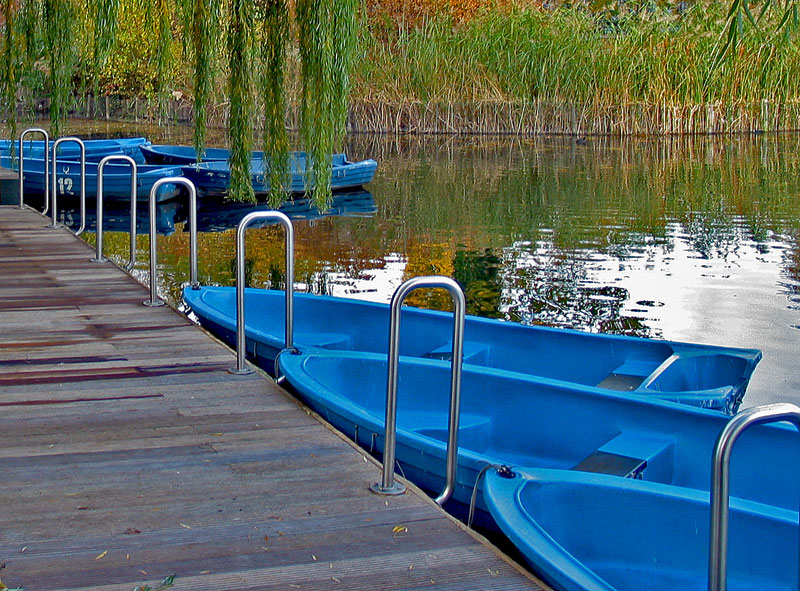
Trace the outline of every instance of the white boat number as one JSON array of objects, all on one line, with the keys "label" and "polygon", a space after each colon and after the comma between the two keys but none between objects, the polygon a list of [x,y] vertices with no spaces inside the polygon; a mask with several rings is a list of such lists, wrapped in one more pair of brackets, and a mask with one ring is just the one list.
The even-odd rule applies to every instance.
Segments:
[{"label": "white boat number", "polygon": [[68,194],[72,194],[73,184],[73,179],[68,177],[63,178],[59,178],[57,179],[59,194],[63,195]]}]

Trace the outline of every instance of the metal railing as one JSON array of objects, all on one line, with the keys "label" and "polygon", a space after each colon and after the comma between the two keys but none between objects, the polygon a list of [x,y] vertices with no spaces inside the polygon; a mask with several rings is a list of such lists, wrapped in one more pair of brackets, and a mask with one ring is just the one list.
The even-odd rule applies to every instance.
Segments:
[{"label": "metal railing", "polygon": [[285,349],[293,349],[293,303],[294,281],[294,233],[291,221],[285,214],[277,211],[258,211],[247,214],[240,222],[237,228],[236,247],[236,338],[237,363],[236,367],[229,369],[230,373],[237,375],[246,375],[254,371],[245,365],[246,348],[245,325],[245,235],[248,226],[255,221],[266,220],[277,220],[283,227],[285,232],[286,288]]},{"label": "metal railing", "polygon": [[445,288],[450,294],[454,303],[453,351],[451,363],[451,390],[449,412],[445,488],[434,501],[441,506],[448,500],[454,490],[457,469],[461,379],[463,356],[463,340],[465,320],[465,296],[460,286],[453,280],[446,277],[433,276],[413,278],[403,283],[392,296],[390,308],[390,328],[388,362],[384,452],[383,457],[382,482],[370,485],[370,490],[380,495],[398,495],[406,491],[402,484],[394,482],[394,473],[396,438],[397,393],[399,356],[399,341],[402,304],[408,294],[418,288]]},{"label": "metal railing", "polygon": [[96,262],[103,262],[107,260],[103,254],[103,219],[104,189],[103,174],[106,163],[113,161],[120,161],[128,163],[131,167],[130,212],[130,254],[127,269],[131,270],[135,266],[136,256],[136,237],[137,223],[136,216],[137,194],[138,168],[136,162],[128,155],[111,155],[105,157],[99,162],[97,172],[96,219],[96,257],[91,261]]},{"label": "metal railing", "polygon": [[44,207],[41,215],[47,215],[49,204],[49,186],[48,182],[49,176],[49,134],[43,128],[30,128],[21,132],[19,139],[19,207],[24,208],[24,154],[23,141],[25,136],[31,133],[41,133],[44,138],[44,159],[45,163],[44,178]]},{"label": "metal railing", "polygon": [[711,512],[709,550],[708,591],[725,591],[727,587],[727,559],[729,520],[730,472],[730,458],[734,444],[743,431],[752,426],[775,422],[788,421],[800,431],[800,408],[790,403],[778,403],[750,408],[740,412],[729,421],[718,437],[715,445],[712,459]]},{"label": "metal railing", "polygon": [[[86,154],[85,145],[83,141],[75,137],[64,137],[57,140],[53,143],[52,150],[52,180],[51,191],[52,195],[51,214],[52,223],[49,227],[53,228],[59,227],[57,220],[57,151],[59,146],[65,142],[74,142],[78,144],[80,149],[80,216],[81,222],[79,228],[74,234],[79,235],[85,230],[86,208],[86,176],[85,172]],[[45,178],[45,185],[47,181]]]},{"label": "metal railing", "polygon": [[153,184],[149,196],[149,236],[150,246],[149,250],[150,276],[150,299],[142,303],[147,306],[152,307],[164,306],[165,302],[158,297],[157,288],[157,234],[156,211],[156,196],[159,188],[166,184],[180,185],[184,186],[189,190],[190,210],[190,284],[193,289],[199,289],[197,264],[197,194],[195,186],[190,180],[183,177],[169,177],[160,179]]}]

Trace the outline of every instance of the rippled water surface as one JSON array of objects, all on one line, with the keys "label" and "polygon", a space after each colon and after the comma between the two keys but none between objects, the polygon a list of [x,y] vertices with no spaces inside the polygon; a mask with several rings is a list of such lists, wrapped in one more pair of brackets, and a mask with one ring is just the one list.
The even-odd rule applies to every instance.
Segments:
[{"label": "rippled water surface", "polygon": [[[465,287],[470,314],[580,329],[762,349],[765,357],[755,372],[744,406],[782,400],[800,402],[800,381],[795,370],[800,329],[800,248],[799,137],[762,135],[754,137],[634,139],[623,141],[589,138],[585,143],[566,138],[520,140],[505,139],[350,137],[348,152],[354,159],[373,157],[380,162],[375,180],[362,192],[337,197],[329,216],[309,209],[302,202],[286,208],[296,222],[296,271],[299,290],[388,302],[394,289],[411,276],[436,273],[452,276]],[[244,211],[241,206],[201,203],[200,270],[201,282],[233,285],[234,231],[231,227]],[[188,230],[186,205],[177,203],[159,209],[159,253],[164,297],[176,302],[188,274]],[[281,286],[283,279],[282,236],[269,226],[248,232],[247,272],[252,286]],[[148,136],[155,142],[190,143],[191,130],[183,128],[120,127],[92,129],[82,126],[74,131]],[[105,249],[120,261],[128,259],[124,214],[112,211]],[[416,305],[447,308],[446,294],[414,292]],[[146,281],[147,237],[141,235],[136,273]]]}]

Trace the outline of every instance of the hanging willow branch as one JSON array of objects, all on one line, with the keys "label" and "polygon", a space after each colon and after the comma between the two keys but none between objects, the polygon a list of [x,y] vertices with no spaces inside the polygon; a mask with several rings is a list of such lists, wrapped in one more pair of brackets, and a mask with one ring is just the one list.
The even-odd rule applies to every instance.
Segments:
[{"label": "hanging willow branch", "polygon": [[173,41],[170,8],[168,0],[153,0],[147,4],[147,18],[152,21],[157,30],[157,44],[155,49],[156,61],[156,79],[155,90],[161,115],[165,113],[164,91],[171,62]]},{"label": "hanging willow branch", "polygon": [[60,136],[62,123],[68,111],[68,101],[70,97],[71,81],[73,69],[74,54],[72,50],[72,29],[75,18],[73,7],[70,0],[44,0],[44,26],[45,48],[49,69],[50,103],[50,135],[55,138]]},{"label": "hanging willow branch", "polygon": [[252,126],[253,114],[252,63],[251,51],[252,47],[254,24],[252,0],[231,0],[228,34],[229,58],[229,92],[230,110],[228,130],[231,153],[229,162],[230,166],[230,181],[228,196],[231,200],[243,202],[256,202],[250,176],[252,154],[253,134]]},{"label": "hanging willow branch", "polygon": [[120,0],[87,0],[94,5],[94,29],[92,55],[92,73],[93,95],[96,100],[100,95],[100,89],[99,84],[101,71],[116,40],[117,18],[120,8]]},{"label": "hanging willow branch", "polygon": [[297,16],[303,88],[301,99],[301,136],[310,160],[307,184],[313,183],[313,196],[316,206],[326,208],[331,198],[331,157],[336,145],[343,137],[346,126],[347,94],[349,87],[349,72],[356,43],[356,11],[355,0],[297,0]]},{"label": "hanging willow branch", "polygon": [[[7,120],[11,139],[17,137],[16,100],[19,77],[19,70],[20,57],[16,26],[16,0],[3,0],[3,15],[5,23],[3,34],[3,59],[1,76],[2,90],[0,94],[2,102],[2,107],[7,115]],[[16,157],[14,143],[11,143],[11,155],[12,159]]]},{"label": "hanging willow branch", "polygon": [[194,145],[198,162],[202,159],[206,144],[207,116],[206,105],[212,91],[214,72],[214,44],[219,16],[219,0],[192,0],[192,8],[190,34],[193,46],[194,68]]},{"label": "hanging willow branch", "polygon": [[289,179],[289,141],[285,118],[286,114],[285,74],[286,64],[286,50],[289,39],[289,20],[287,0],[265,0],[260,7],[263,13],[260,17],[261,29],[261,58],[262,62],[261,87],[261,95],[265,125],[263,143],[265,175],[268,166],[270,191],[269,200],[271,206],[276,207],[287,197],[286,189]]}]

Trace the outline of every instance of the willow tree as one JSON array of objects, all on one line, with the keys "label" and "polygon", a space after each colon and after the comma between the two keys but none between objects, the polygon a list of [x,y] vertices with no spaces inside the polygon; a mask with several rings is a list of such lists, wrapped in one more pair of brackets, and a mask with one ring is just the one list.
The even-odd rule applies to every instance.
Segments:
[{"label": "willow tree", "polygon": [[100,95],[99,83],[102,69],[112,49],[116,39],[117,17],[120,7],[120,0],[86,0],[85,9],[88,14],[93,14],[92,23],[93,27],[92,42],[91,71],[93,88],[92,88],[96,106],[96,100]]},{"label": "willow tree", "polygon": [[235,201],[255,201],[251,178],[251,167],[253,136],[253,88],[252,88],[254,13],[252,0],[231,0],[228,28],[229,62],[229,114],[228,129],[231,153],[229,158],[230,172],[229,197]]},{"label": "willow tree", "polygon": [[194,69],[193,75],[194,87],[194,145],[198,162],[202,159],[206,143],[207,119],[207,103],[212,91],[215,69],[215,57],[217,45],[220,4],[220,0],[190,0],[186,16],[190,26],[188,32],[190,38]]},{"label": "willow tree", "polygon": [[[16,15],[16,0],[3,0],[2,8],[4,20],[4,26],[2,38],[2,53],[4,58],[0,64],[0,101],[2,101],[2,109],[8,114],[9,128],[12,139],[17,136],[16,113],[16,100],[19,76],[20,58],[19,48],[20,44]],[[14,151],[14,144],[12,144],[12,156]]]},{"label": "willow tree", "polygon": [[286,98],[285,81],[286,53],[290,35],[290,29],[287,0],[268,0],[260,6],[261,12],[258,19],[260,23],[262,73],[260,77],[260,92],[263,105],[264,127],[263,152],[270,155],[269,168],[270,204],[276,206],[283,200],[285,187],[289,178],[289,140],[286,124]]},{"label": "willow tree", "polygon": [[68,111],[68,104],[71,97],[70,91],[75,60],[72,31],[75,20],[75,10],[71,0],[43,0],[44,28],[44,46],[48,69],[48,75],[50,90],[50,135],[57,138],[60,134],[61,127]]},{"label": "willow tree", "polygon": [[[206,125],[206,104],[213,90],[216,57],[223,22],[226,26],[227,91],[229,108],[228,131],[231,153],[231,200],[254,201],[250,170],[255,124],[254,105],[257,91],[263,105],[265,167],[268,171],[273,204],[280,200],[288,177],[289,138],[286,127],[287,104],[286,79],[296,53],[289,51],[295,37],[301,62],[300,137],[308,156],[308,182],[318,206],[324,207],[330,199],[331,155],[345,134],[350,69],[356,41],[356,0],[138,0],[147,29],[155,32],[156,92],[161,106],[170,73],[175,16],[180,16],[185,47],[191,45],[195,102],[195,146],[200,156],[205,148]],[[51,136],[57,137],[66,114],[76,64],[74,30],[78,8],[94,20],[89,59],[95,94],[100,93],[97,80],[116,39],[120,0],[1,0],[6,18],[2,94],[8,111],[21,81],[20,73],[35,71],[34,62],[45,59],[50,97]],[[26,66],[13,68],[22,61],[8,58],[18,45],[9,41],[16,34],[26,50]],[[15,11],[19,13],[21,25],[14,33]]]},{"label": "willow tree", "polygon": [[[230,199],[240,201],[253,200],[250,173],[251,124],[253,104],[250,93],[253,86],[251,70],[259,66],[262,71],[260,89],[265,121],[264,138],[265,166],[269,171],[272,204],[281,200],[288,173],[288,139],[285,120],[286,105],[285,74],[289,66],[286,48],[290,40],[290,8],[287,0],[257,0],[261,42],[260,65],[251,53],[252,44],[246,41],[256,38],[252,3],[244,0],[231,0],[228,43],[230,53],[229,70],[231,177]],[[356,0],[296,0],[295,13],[301,68],[301,139],[308,155],[308,183],[316,205],[325,208],[330,200],[331,154],[345,133],[350,69],[356,41]]]}]

